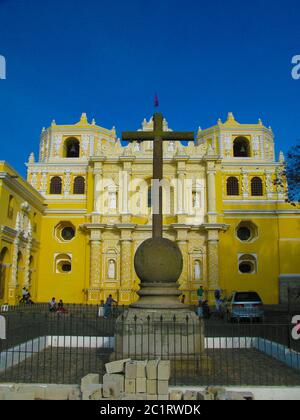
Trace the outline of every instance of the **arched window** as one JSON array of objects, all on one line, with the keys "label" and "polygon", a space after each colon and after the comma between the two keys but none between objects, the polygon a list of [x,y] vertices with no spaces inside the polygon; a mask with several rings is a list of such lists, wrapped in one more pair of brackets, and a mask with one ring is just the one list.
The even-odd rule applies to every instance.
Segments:
[{"label": "arched window", "polygon": [[79,176],[75,178],[74,183],[73,194],[84,194],[85,192],[85,181],[84,177],[80,176]]},{"label": "arched window", "polygon": [[56,176],[51,179],[50,186],[50,194],[61,194],[62,192],[62,179],[60,177]]},{"label": "arched window", "polygon": [[78,158],[80,155],[80,143],[78,139],[72,137],[72,138],[67,139],[65,142],[65,157],[70,158]]},{"label": "arched window", "polygon": [[230,196],[238,196],[239,194],[239,182],[237,178],[235,177],[229,177],[227,180],[227,195]]},{"label": "arched window", "polygon": [[239,258],[239,273],[244,274],[255,274],[257,271],[257,260],[256,256],[249,254],[244,254],[246,255],[241,255]]},{"label": "arched window", "polygon": [[235,139],[233,145],[233,156],[236,157],[250,157],[250,148],[249,141],[247,138],[243,137],[239,137]]},{"label": "arched window", "polygon": [[254,196],[263,196],[263,186],[261,178],[257,177],[253,177],[251,181],[251,195]]}]

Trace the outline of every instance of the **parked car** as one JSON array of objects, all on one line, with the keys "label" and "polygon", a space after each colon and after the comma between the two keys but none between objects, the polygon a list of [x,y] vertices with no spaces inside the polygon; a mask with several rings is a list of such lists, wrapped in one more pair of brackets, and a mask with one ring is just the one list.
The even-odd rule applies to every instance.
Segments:
[{"label": "parked car", "polygon": [[263,321],[264,317],[264,313],[263,302],[258,293],[253,291],[245,291],[241,292],[234,292],[232,296],[227,303],[227,319],[231,322],[235,320],[244,319],[249,319],[254,320]]}]

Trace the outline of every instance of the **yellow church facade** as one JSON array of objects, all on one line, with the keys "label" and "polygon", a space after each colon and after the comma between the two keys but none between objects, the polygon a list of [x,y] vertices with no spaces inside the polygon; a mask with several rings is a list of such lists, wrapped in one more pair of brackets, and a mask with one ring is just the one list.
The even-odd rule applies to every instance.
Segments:
[{"label": "yellow church facade", "polygon": [[[102,128],[82,114],[79,122],[73,125],[57,125],[54,120],[50,127],[42,130],[38,161],[31,153],[27,166],[27,183],[6,162],[0,162],[0,268],[0,303],[17,304],[23,287],[29,288],[33,301],[47,303],[53,296],[66,302],[98,304],[110,294],[121,304],[128,304],[136,300],[139,282],[134,269],[134,255],[138,246],[152,234],[152,165],[153,143],[149,141],[123,146],[117,137],[115,128],[109,129]],[[164,143],[164,180],[163,185],[164,207],[164,236],[177,243],[182,252],[184,264],[179,283],[187,303],[197,303],[196,289],[202,284],[211,300],[215,289],[221,288],[228,297],[234,290],[256,290],[267,304],[275,304],[286,300],[287,286],[300,287],[300,209],[286,202],[286,181],[284,175],[284,157],[281,152],[278,162],[275,157],[273,132],[259,120],[257,124],[240,124],[230,112],[226,121],[204,130],[199,129],[194,143],[187,146],[172,141]],[[153,130],[152,119],[143,121],[140,130]],[[171,131],[166,120],[164,130]]]}]

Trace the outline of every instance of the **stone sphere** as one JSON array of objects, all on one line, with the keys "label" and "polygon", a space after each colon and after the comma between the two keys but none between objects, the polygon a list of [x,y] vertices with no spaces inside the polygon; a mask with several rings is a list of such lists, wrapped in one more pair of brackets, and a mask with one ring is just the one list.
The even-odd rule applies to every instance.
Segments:
[{"label": "stone sphere", "polygon": [[145,241],[139,246],[136,252],[134,260],[135,271],[143,284],[145,282],[150,283],[175,283],[179,278],[182,272],[183,266],[183,260],[181,252],[176,243],[164,238],[153,238]]}]

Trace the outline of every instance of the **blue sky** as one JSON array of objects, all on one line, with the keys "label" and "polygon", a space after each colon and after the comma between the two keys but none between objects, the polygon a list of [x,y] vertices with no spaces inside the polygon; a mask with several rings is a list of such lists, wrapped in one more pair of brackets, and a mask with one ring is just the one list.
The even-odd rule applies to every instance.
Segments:
[{"label": "blue sky", "polygon": [[90,120],[94,117],[99,125],[110,129],[115,124],[119,136],[122,130],[137,128],[144,117],[150,117],[153,111],[153,93],[158,92],[161,109],[173,129],[196,130],[199,125],[205,128],[214,124],[220,116],[224,120],[228,111],[232,111],[240,122],[256,123],[260,117],[267,126],[271,125],[276,135],[277,153],[281,148],[285,151],[300,138],[300,81],[291,79],[292,57],[300,53],[300,0],[254,0],[247,2],[236,0],[159,0],[117,0],[113,1],[91,0],[46,0],[0,0],[0,55],[5,56],[7,63],[7,80],[0,80],[0,159],[8,160],[20,173],[25,174],[24,163],[32,150],[37,155],[41,128],[49,125],[53,117],[58,124],[77,122],[82,112],[86,112]]}]

